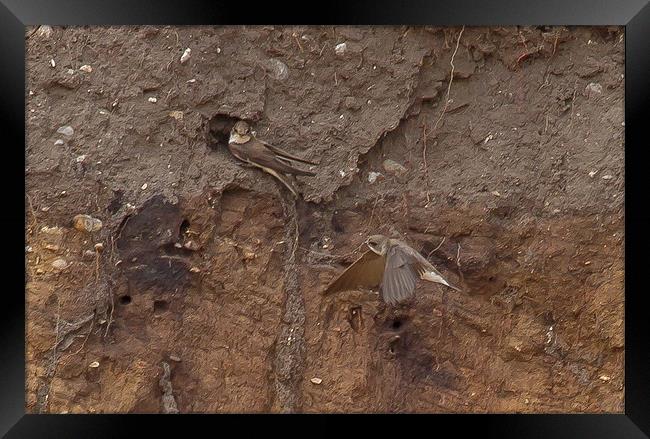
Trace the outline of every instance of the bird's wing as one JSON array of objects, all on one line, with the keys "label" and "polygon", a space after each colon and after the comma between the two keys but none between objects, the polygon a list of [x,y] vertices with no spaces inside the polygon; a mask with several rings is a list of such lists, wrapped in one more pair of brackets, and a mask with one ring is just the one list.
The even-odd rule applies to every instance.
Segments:
[{"label": "bird's wing", "polygon": [[314,165],[318,165],[320,163],[313,162],[293,155],[285,151],[262,140],[256,139],[257,140],[271,151],[281,157],[285,159],[289,159],[308,164]]},{"label": "bird's wing", "polygon": [[412,256],[405,252],[403,248],[398,245],[394,245],[388,251],[386,257],[386,266],[380,289],[383,300],[390,305],[394,305],[401,302],[414,295],[415,292],[416,280],[421,277],[413,265],[413,260]]},{"label": "bird's wing", "polygon": [[461,289],[449,283],[435,267],[425,258],[418,252],[403,242],[397,245],[401,250],[401,251],[408,259],[411,266],[421,279],[445,285],[457,291],[462,291]]},{"label": "bird's wing", "polygon": [[334,280],[330,284],[323,292],[323,294],[328,294],[340,291],[352,290],[360,287],[375,288],[380,284],[384,272],[385,262],[385,257],[377,254],[370,250],[368,250]]},{"label": "bird's wing", "polygon": [[280,160],[278,156],[264,144],[256,139],[252,139],[247,145],[245,149],[249,160],[270,169],[287,174],[302,175],[307,175],[312,176],[316,173],[299,169],[292,166],[288,162]]}]

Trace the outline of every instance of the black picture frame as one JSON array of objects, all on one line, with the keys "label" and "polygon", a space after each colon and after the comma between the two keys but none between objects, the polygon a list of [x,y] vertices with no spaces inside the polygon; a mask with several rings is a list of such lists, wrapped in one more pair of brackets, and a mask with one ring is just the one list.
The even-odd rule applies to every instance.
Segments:
[{"label": "black picture frame", "polygon": [[25,224],[24,177],[25,157],[18,144],[25,144],[25,26],[41,24],[59,25],[202,24],[313,24],[504,25],[546,24],[569,25],[624,25],[626,30],[625,105],[626,136],[625,163],[625,413],[618,415],[403,415],[399,419],[372,415],[353,417],[389,432],[397,433],[417,424],[429,434],[442,433],[447,426],[454,435],[471,432],[500,437],[647,437],[650,431],[650,352],[648,341],[650,319],[646,315],[644,281],[649,243],[647,228],[650,218],[643,208],[648,198],[644,112],[650,101],[650,49],[650,6],[647,0],[590,1],[586,0],[529,2],[512,0],[486,1],[371,1],[279,4],[275,2],[248,4],[186,0],[182,2],[165,1],[35,0],[0,0],[0,63],[3,154],[11,154],[2,171],[5,205],[1,223],[10,242],[5,244],[1,329],[3,342],[0,351],[0,433],[12,438],[39,437],[119,437],[132,434],[136,426],[147,428],[149,433],[187,434],[194,428],[205,427],[216,434],[231,426],[240,435],[267,423],[286,423],[310,433],[320,430],[335,433],[339,428],[327,428],[332,421],[349,420],[349,416],[315,415],[259,416],[262,422],[251,423],[242,416],[179,415],[175,417],[154,415],[25,415],[25,311],[24,280],[25,264],[16,256],[23,251],[25,243],[18,232]]}]

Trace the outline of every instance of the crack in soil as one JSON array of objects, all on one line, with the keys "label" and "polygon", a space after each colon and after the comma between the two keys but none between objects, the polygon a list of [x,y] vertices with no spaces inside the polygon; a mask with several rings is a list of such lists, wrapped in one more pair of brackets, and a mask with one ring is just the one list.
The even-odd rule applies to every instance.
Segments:
[{"label": "crack in soil", "polygon": [[299,382],[304,367],[305,355],[304,337],[305,311],[303,298],[299,287],[296,260],[296,252],[299,236],[296,200],[290,201],[283,200],[283,208],[285,217],[289,219],[285,226],[285,240],[287,244],[286,257],[284,265],[285,292],[286,297],[282,322],[275,348],[274,370],[275,376],[275,400],[274,405],[278,406],[280,411],[284,413],[298,412],[301,398],[299,392]]}]

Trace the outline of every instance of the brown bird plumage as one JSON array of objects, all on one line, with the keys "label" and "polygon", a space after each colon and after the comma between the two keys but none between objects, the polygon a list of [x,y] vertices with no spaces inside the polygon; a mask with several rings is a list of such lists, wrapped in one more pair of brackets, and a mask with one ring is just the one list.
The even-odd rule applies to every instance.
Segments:
[{"label": "brown bird plumage", "polygon": [[399,240],[388,238],[382,235],[372,235],[365,242],[370,249],[329,284],[323,294],[328,294],[340,291],[353,290],[359,288],[379,288],[382,299],[388,304],[393,305],[400,303],[415,294],[416,280],[421,279],[442,284],[461,292],[459,288],[448,283],[429,261],[405,243]]},{"label": "brown bird plumage", "polygon": [[314,172],[303,170],[293,167],[291,160],[308,164],[315,165],[319,164],[314,162],[294,156],[289,153],[256,138],[250,130],[250,126],[244,121],[238,121],[231,130],[228,144],[228,148],[235,157],[242,161],[259,168],[270,174],[276,178],[283,184],[296,196],[298,196],[297,191],[283,174],[314,176]]}]

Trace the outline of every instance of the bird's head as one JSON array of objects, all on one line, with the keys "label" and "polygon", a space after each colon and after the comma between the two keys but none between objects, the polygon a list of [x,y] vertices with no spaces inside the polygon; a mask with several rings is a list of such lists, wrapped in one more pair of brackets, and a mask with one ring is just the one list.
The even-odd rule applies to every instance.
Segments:
[{"label": "bird's head", "polygon": [[248,123],[242,120],[241,120],[236,123],[231,130],[230,134],[229,143],[235,143],[240,144],[248,142],[250,139],[250,127]]},{"label": "bird's head", "polygon": [[366,241],[366,245],[374,252],[379,255],[384,256],[388,249],[388,238],[382,235],[371,235]]}]

